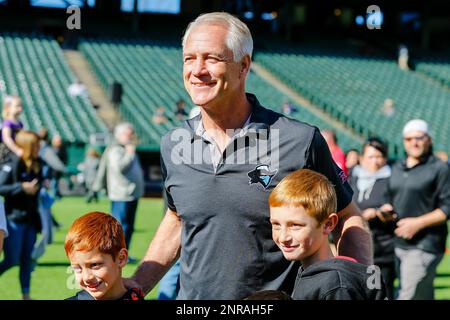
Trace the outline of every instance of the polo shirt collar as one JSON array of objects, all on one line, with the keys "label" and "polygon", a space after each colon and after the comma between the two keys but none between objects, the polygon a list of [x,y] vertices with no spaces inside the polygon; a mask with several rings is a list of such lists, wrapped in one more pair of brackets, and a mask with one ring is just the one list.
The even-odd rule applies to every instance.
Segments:
[{"label": "polo shirt collar", "polygon": [[[255,95],[250,93],[246,93],[247,99],[251,103],[252,107],[251,113],[247,120],[244,124],[242,129],[235,135],[238,137],[244,136],[249,130],[253,130],[257,132],[261,130],[267,130],[267,136],[269,135],[270,125],[268,124],[268,120],[267,110],[263,107],[261,105]],[[186,121],[185,125],[187,126],[190,131],[192,141],[196,139],[204,137],[206,131],[203,126],[201,115],[201,113],[193,118]]]},{"label": "polo shirt collar", "polygon": [[[210,140],[210,139],[207,135],[206,131],[204,128],[203,123],[200,118],[200,121],[198,121],[198,124],[195,130],[195,135],[199,137],[202,137],[206,140]],[[236,132],[234,136],[236,137],[240,137],[244,136],[247,133],[249,122],[250,124],[251,114],[247,119],[242,128],[240,129],[236,129],[239,131],[237,132]]]}]

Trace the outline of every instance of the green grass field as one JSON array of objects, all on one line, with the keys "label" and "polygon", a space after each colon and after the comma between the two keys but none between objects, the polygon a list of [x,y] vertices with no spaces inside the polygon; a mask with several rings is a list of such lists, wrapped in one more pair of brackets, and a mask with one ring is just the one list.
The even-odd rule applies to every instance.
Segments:
[{"label": "green grass field", "polygon": [[[55,232],[54,242],[48,246],[44,255],[39,261],[38,265],[32,275],[31,290],[31,295],[33,299],[54,299],[58,300],[66,298],[76,293],[77,289],[70,290],[73,278],[72,274],[69,268],[69,263],[64,250],[64,237],[69,227],[74,220],[81,215],[87,212],[96,210],[99,211],[110,212],[110,202],[106,200],[102,200],[97,204],[93,203],[89,204],[85,203],[83,198],[71,198],[67,197],[56,203],[53,208],[53,212],[57,221],[62,224],[62,228]],[[159,199],[142,199],[139,205],[135,225],[135,230],[130,247],[130,255],[139,259],[143,257],[150,241],[162,218],[163,202]],[[18,278],[19,271],[19,267],[14,267],[3,274],[0,278],[0,300],[11,299],[21,299],[20,286]],[[124,270],[124,276],[131,276],[136,268],[137,264],[128,264]],[[154,290],[145,298],[150,299],[155,299],[156,295],[156,290]]]},{"label": "green grass field", "polygon": [[[39,261],[38,265],[32,275],[31,296],[35,299],[43,299],[58,300],[66,298],[74,294],[78,289],[69,289],[73,283],[73,277],[63,247],[66,231],[74,219],[87,212],[95,210],[109,212],[110,206],[108,200],[103,200],[96,204],[86,204],[82,198],[71,198],[67,197],[55,204],[53,211],[57,220],[63,225],[61,229],[55,232],[54,242],[48,246],[45,254]],[[157,228],[162,217],[163,204],[161,199],[141,199],[139,206],[135,226],[135,232],[131,244],[130,255],[137,258],[142,258],[153,235]],[[18,278],[19,268],[15,266],[0,277],[0,300],[21,299],[20,287]],[[438,269],[438,275],[435,281],[436,299],[450,299],[450,260],[447,253]],[[128,264],[124,271],[124,276],[130,276],[137,266]],[[156,297],[156,287],[145,299],[152,299]]]}]

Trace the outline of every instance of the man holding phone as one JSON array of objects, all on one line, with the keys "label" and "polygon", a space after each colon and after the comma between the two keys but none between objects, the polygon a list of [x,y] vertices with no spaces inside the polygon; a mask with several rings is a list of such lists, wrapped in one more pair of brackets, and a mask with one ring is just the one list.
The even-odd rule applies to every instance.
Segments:
[{"label": "man holding phone", "polygon": [[395,268],[394,239],[395,222],[396,214],[392,211],[382,211],[379,207],[389,201],[388,190],[388,185],[391,174],[391,168],[387,163],[388,149],[386,144],[380,139],[374,137],[368,139],[364,144],[361,150],[360,163],[352,169],[350,180],[354,193],[353,199],[362,212],[362,216],[368,221],[371,232],[374,251],[374,263],[380,268],[386,287],[386,293],[389,300],[393,299],[394,287],[394,283],[396,276]]},{"label": "man holding phone", "polygon": [[448,231],[446,222],[450,216],[450,171],[448,165],[434,156],[432,150],[432,140],[427,123],[419,119],[408,121],[403,130],[404,147],[407,155],[406,159],[397,161],[392,168],[392,173],[388,186],[391,203],[380,207],[381,212],[391,212],[395,210],[398,216],[395,232],[396,237],[395,252],[398,267],[400,283],[398,300],[410,300],[414,299],[427,300],[434,299],[433,281],[436,273],[436,269],[443,256]]}]

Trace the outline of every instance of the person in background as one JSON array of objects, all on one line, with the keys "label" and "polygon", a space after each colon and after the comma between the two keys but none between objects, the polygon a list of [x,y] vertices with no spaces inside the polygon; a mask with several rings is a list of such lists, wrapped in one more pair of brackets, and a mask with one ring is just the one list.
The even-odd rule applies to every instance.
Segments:
[{"label": "person in background", "polygon": [[86,157],[83,163],[81,164],[80,169],[82,169],[84,179],[84,183],[86,191],[86,202],[89,203],[93,201],[98,202],[98,193],[92,189],[100,162],[100,155],[98,151],[94,148],[90,147],[87,152]]},{"label": "person in background", "polygon": [[382,113],[387,117],[391,117],[395,114],[394,101],[393,99],[389,98],[388,98],[384,100],[383,105],[381,108]]},{"label": "person in background", "polygon": [[[46,244],[52,243],[53,231],[52,226],[60,228],[61,224],[57,222],[51,211],[51,208],[55,200],[54,191],[52,188],[52,181],[56,175],[62,175],[67,173],[67,168],[54,149],[49,143],[49,136],[47,128],[41,128],[38,133],[41,140],[41,145],[39,153],[39,156],[43,162],[43,169],[42,167],[43,177],[51,183],[40,190],[40,208],[41,218],[43,222],[43,228],[42,237],[34,251],[33,255],[36,260],[44,253]],[[53,183],[53,188],[55,188],[55,183]]]},{"label": "person in background", "polygon": [[349,172],[350,175],[352,170],[356,165],[360,164],[359,163],[359,160],[360,156],[359,151],[356,149],[350,149],[346,154],[346,166]]},{"label": "person in background", "polygon": [[288,116],[293,114],[297,112],[298,111],[294,105],[288,101],[285,101],[282,106],[281,108],[281,112],[286,115]]},{"label": "person in background", "polygon": [[343,171],[348,178],[349,173],[347,168],[346,165],[346,158],[344,153],[337,143],[337,138],[335,132],[332,130],[326,129],[321,131],[321,133],[325,140],[326,141],[331,153],[332,157],[335,162]]},{"label": "person in background", "polygon": [[[61,135],[57,134],[53,136],[51,143],[53,149],[58,157],[62,163],[63,163],[66,167],[68,158],[66,148],[63,141]],[[51,190],[53,191],[55,199],[60,199],[62,196],[59,187],[59,181],[62,176],[61,172],[55,171],[53,173],[53,177],[51,181]]]},{"label": "person in background", "polygon": [[[126,246],[129,250],[134,227],[134,223],[139,200],[144,195],[144,186],[143,173],[138,156],[136,152],[136,138],[134,126],[129,123],[125,122],[117,125],[114,130],[114,135],[115,139],[114,143],[105,150],[101,159],[96,177],[92,186],[92,190],[97,192],[106,187],[108,196],[111,201],[111,213],[121,224],[124,230],[126,243]],[[135,263],[135,258],[129,257],[129,262]]]},{"label": "person in background", "polygon": [[85,85],[80,81],[78,79],[78,81],[71,84],[67,89],[68,94],[73,97],[87,97],[88,95],[87,89]]},{"label": "person in background", "polygon": [[183,99],[179,99],[176,104],[176,110],[175,114],[177,119],[181,120],[185,120],[188,115],[189,115],[187,111],[185,109],[185,102]]},{"label": "person in background", "polygon": [[398,50],[398,65],[401,70],[408,71],[410,70],[409,59],[409,50],[407,46],[403,44],[400,44]]},{"label": "person in background", "polygon": [[392,172],[388,186],[390,202],[379,209],[385,212],[395,212],[400,220],[396,223],[395,236],[395,251],[397,267],[400,283],[398,300],[434,300],[434,288],[433,283],[438,265],[444,255],[448,231],[446,223],[450,216],[450,169],[448,165],[433,155],[432,140],[428,123],[420,119],[415,119],[406,123],[402,133],[406,159],[398,160],[392,167]]},{"label": "person in background", "polygon": [[20,116],[23,111],[22,101],[20,97],[16,96],[12,96],[6,95],[3,100],[3,104],[2,113],[3,120],[1,130],[0,156],[0,163],[7,159],[10,152],[12,152],[19,157],[21,157],[23,151],[15,142],[15,137],[18,132],[23,129],[23,124],[20,120]]},{"label": "person in background", "polygon": [[42,182],[42,167],[39,158],[40,139],[38,135],[33,132],[22,130],[16,136],[16,144],[23,150],[21,158],[12,153],[8,161],[4,162],[0,170],[0,195],[4,196],[5,204],[5,210],[9,235],[4,244],[4,259],[0,264],[0,275],[12,267],[18,265],[20,266],[20,282],[23,300],[30,300],[30,290],[31,274],[33,269],[32,254],[36,239],[37,233],[41,231],[41,224],[38,206],[39,198],[39,192]]},{"label": "person in background", "polygon": [[450,164],[449,156],[448,156],[447,152],[440,150],[435,152],[435,156],[446,163]]},{"label": "person in background", "polygon": [[380,139],[374,138],[370,138],[363,144],[360,160],[360,164],[354,167],[350,177],[350,181],[354,191],[354,200],[362,212],[363,217],[369,222],[369,226],[371,230],[374,250],[374,262],[381,270],[386,286],[386,291],[388,299],[393,299],[394,285],[394,281],[396,277],[395,265],[394,244],[395,216],[385,212],[381,212],[380,207],[389,201],[388,192],[388,185],[391,174],[391,169],[387,164],[387,156],[388,152],[387,147]]},{"label": "person in background", "polygon": [[51,143],[53,148],[61,161],[65,164],[67,164],[68,157],[67,154],[66,148],[63,141],[61,136],[58,134],[57,134],[53,136]]},{"label": "person in background", "polygon": [[67,169],[64,162],[64,159],[60,158],[56,149],[52,147],[49,143],[49,136],[47,128],[42,128],[38,131],[38,135],[41,140],[41,146],[39,154],[40,157],[45,163],[48,167],[44,169],[44,176],[49,179],[52,175],[52,171],[59,172],[57,173],[63,174],[67,172]]},{"label": "person in background", "polygon": [[168,120],[165,114],[165,108],[161,106],[159,107],[158,107],[152,118],[152,122],[156,124],[159,124],[166,123]]}]

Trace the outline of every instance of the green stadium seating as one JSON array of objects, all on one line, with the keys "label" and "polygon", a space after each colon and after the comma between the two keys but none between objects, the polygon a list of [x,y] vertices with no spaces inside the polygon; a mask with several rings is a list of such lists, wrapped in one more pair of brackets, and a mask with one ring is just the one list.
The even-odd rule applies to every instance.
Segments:
[{"label": "green stadium seating", "polygon": [[[179,48],[160,44],[156,42],[137,41],[112,39],[104,40],[84,39],[79,47],[86,57],[92,67],[105,91],[109,91],[111,85],[115,80],[122,84],[124,92],[119,110],[123,116],[135,125],[141,143],[150,146],[159,146],[160,136],[181,122],[175,118],[176,102],[180,99],[186,101],[187,109],[193,108],[189,98],[184,89],[181,74],[181,56]],[[163,124],[154,124],[151,119],[158,106],[163,106],[169,121]]]},{"label": "green stadium seating", "polygon": [[92,105],[87,98],[73,97],[67,93],[67,89],[71,83],[76,82],[75,77],[64,60],[63,54],[57,42],[49,37],[40,34],[35,35],[16,33],[0,33],[0,95],[8,94],[19,95],[23,99],[24,111],[21,118],[26,129],[37,131],[45,126],[51,135],[59,134],[67,143],[84,143],[88,142],[90,134],[100,132],[107,133],[107,129],[101,120],[97,117]]},{"label": "green stadium seating", "polygon": [[346,131],[340,129],[330,122],[320,117],[309,109],[297,103],[293,103],[289,98],[278,90],[274,88],[265,80],[251,71],[247,81],[247,90],[250,92],[255,93],[261,103],[265,106],[269,107],[278,112],[282,112],[281,107],[284,102],[289,101],[296,107],[298,111],[288,116],[293,118],[316,126],[320,129],[331,129],[335,131],[339,144],[343,150],[348,150],[352,148],[358,148],[362,145],[358,138]]},{"label": "green stadium seating", "polygon": [[450,59],[438,58],[428,58],[430,59],[419,60],[416,64],[416,70],[425,74],[430,77],[431,77],[440,82],[444,85],[450,87]]},{"label": "green stadium seating", "polygon": [[[362,56],[350,50],[339,50],[314,46],[302,46],[288,49],[284,48],[274,51],[263,51],[256,54],[255,60],[278,77],[292,88],[348,126],[367,136],[375,134],[383,138],[398,151],[396,155],[402,150],[401,133],[402,128],[407,121],[413,118],[421,118],[429,122],[433,131],[435,148],[447,150],[450,143],[450,119],[449,115],[450,99],[450,91],[415,73],[400,70],[395,60],[389,60],[383,57],[370,57]],[[393,99],[395,111],[391,117],[387,117],[382,111],[383,102],[388,98]]]}]

